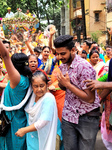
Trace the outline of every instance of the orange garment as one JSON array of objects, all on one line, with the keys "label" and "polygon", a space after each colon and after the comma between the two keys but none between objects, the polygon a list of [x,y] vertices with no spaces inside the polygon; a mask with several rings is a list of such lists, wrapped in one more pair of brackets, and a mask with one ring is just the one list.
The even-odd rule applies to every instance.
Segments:
[{"label": "orange garment", "polygon": [[50,92],[55,96],[58,112],[58,117],[61,122],[62,120],[62,113],[64,105],[65,97],[65,91],[64,91],[60,89],[59,89],[58,82],[57,77],[57,73],[61,72],[60,71],[59,67],[56,67],[53,71],[51,76],[51,80],[52,84],[49,86],[55,86],[55,89],[58,89],[58,90]]}]

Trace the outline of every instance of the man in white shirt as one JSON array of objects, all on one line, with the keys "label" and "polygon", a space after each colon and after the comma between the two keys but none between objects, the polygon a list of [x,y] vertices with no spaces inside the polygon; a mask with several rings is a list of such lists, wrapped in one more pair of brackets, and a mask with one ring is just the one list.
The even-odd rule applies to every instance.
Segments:
[{"label": "man in white shirt", "polygon": [[5,18],[9,18],[13,16],[14,14],[15,13],[11,12],[11,8],[9,7],[8,6],[7,11],[8,11],[5,17]]}]

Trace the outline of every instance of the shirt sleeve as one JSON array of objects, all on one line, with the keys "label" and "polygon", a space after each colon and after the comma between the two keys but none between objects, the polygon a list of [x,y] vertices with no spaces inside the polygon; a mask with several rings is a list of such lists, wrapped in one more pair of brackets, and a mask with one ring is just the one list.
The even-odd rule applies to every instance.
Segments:
[{"label": "shirt sleeve", "polygon": [[84,89],[82,90],[87,89],[86,84],[85,82],[84,84],[84,81],[89,79],[94,80],[96,79],[96,72],[91,65],[85,63],[85,64],[82,65],[82,64],[78,66],[78,76],[77,76],[79,79],[81,89]]},{"label": "shirt sleeve", "polygon": [[43,102],[41,110],[41,116],[40,114],[39,120],[50,121],[52,121],[52,116],[53,118],[55,103],[54,105],[54,100],[51,98],[47,97]]},{"label": "shirt sleeve", "polygon": [[34,123],[34,125],[37,131],[39,130],[49,123],[49,121],[43,120],[38,120],[38,121]]}]

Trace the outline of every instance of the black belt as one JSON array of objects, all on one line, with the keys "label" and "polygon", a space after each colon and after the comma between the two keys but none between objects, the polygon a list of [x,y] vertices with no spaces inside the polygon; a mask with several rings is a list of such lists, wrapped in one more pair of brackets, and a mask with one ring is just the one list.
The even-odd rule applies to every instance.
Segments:
[{"label": "black belt", "polygon": [[85,115],[92,116],[100,116],[101,115],[100,111],[100,107],[99,107],[95,109],[85,114]]}]

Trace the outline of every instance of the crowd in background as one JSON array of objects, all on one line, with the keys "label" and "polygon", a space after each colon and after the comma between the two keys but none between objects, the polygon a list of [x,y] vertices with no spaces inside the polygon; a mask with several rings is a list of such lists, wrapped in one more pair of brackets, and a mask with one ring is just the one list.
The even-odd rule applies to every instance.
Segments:
[{"label": "crowd in background", "polygon": [[[40,30],[30,36],[26,33],[23,36],[24,39],[22,43],[16,35],[12,35],[8,41],[4,36],[0,42],[0,98],[5,88],[3,105],[8,106],[18,106],[17,110],[6,110],[6,115],[11,119],[13,115],[14,117],[12,121],[10,130],[5,137],[0,137],[0,149],[5,150],[25,150],[27,145],[27,150],[54,150],[56,145],[56,150],[70,150],[72,149],[87,150],[87,145],[89,150],[93,149],[95,144],[96,136],[99,129],[101,127],[102,138],[106,148],[110,150],[112,146],[112,136],[111,125],[109,121],[109,116],[111,116],[111,101],[110,99],[111,95],[108,91],[106,95],[110,94],[105,100],[101,100],[102,87],[95,87],[96,81],[92,80],[97,80],[101,82],[111,81],[111,69],[112,47],[108,45],[104,51],[97,43],[86,40],[80,45],[79,43],[73,41],[73,37],[63,36],[53,42],[55,32],[54,26],[51,26],[49,33],[50,37],[46,37]],[[97,119],[97,129],[94,129],[95,134],[93,139],[89,143],[93,146],[83,143],[85,140],[71,141],[75,137],[70,137],[65,134],[64,130],[71,133],[64,125],[69,122],[77,126],[79,116],[84,116],[84,114],[88,114],[88,116],[92,116],[90,112],[92,112]],[[30,96],[30,100],[19,108],[18,104],[23,101],[31,82],[32,85],[31,92],[33,88],[33,94],[26,97]],[[69,77],[71,82],[77,89],[72,90],[72,88],[69,82]],[[76,127],[78,132],[75,131],[78,137],[82,130]],[[100,88],[101,89],[96,91],[94,96],[93,90]],[[75,99],[78,103],[71,103]],[[62,122],[63,124],[63,137],[62,134]],[[76,108],[72,108],[72,105],[76,105]],[[73,148],[67,148],[67,145],[71,146]],[[99,98],[102,103],[100,107]],[[68,51],[69,49],[70,53],[68,58]],[[64,65],[68,63],[68,68]],[[89,87],[89,92],[85,89]],[[85,107],[83,111],[81,112],[83,106]],[[73,67],[73,71],[69,70]],[[66,70],[72,71],[70,73]],[[89,111],[89,112],[85,109],[86,107]],[[99,114],[99,107],[101,109]],[[63,87],[59,86],[60,83]],[[76,147],[74,148],[73,142]],[[66,51],[63,51],[64,47]],[[85,135],[90,136],[86,133]],[[80,115],[78,116],[78,111]],[[101,124],[99,118],[100,116]]]}]

